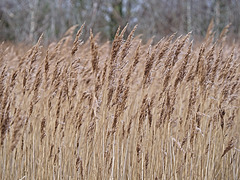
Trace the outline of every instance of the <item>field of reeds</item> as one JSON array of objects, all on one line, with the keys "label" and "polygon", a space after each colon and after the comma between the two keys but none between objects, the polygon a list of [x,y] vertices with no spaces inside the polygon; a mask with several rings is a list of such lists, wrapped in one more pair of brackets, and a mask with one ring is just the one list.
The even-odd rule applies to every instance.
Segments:
[{"label": "field of reeds", "polygon": [[99,44],[99,35],[93,35],[90,30],[90,38],[85,42],[80,41],[83,25],[74,37],[75,27],[70,28],[58,43],[53,43],[44,48],[40,40],[45,37],[40,37],[38,43],[29,49],[23,46],[2,43],[0,47],[0,123],[1,132],[0,139],[0,179],[7,179],[155,179],[240,179],[240,52],[240,43],[226,43],[227,26],[216,40],[211,25],[204,40],[200,43],[195,43],[190,34],[178,37],[174,35],[161,39],[158,43],[153,44],[151,39],[146,43],[142,43],[139,36],[134,37],[135,27],[129,35],[125,38],[126,27],[118,30],[112,43]]}]

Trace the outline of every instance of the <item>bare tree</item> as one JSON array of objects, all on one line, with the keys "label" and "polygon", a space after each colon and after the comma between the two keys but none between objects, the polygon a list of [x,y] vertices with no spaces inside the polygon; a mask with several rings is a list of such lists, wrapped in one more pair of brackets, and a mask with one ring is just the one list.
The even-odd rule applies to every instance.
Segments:
[{"label": "bare tree", "polygon": [[187,0],[187,6],[186,4],[187,8],[187,30],[188,32],[192,30],[192,24],[191,11],[192,1],[191,0]]},{"label": "bare tree", "polygon": [[216,34],[219,34],[225,25],[232,23],[231,32],[234,37],[240,36],[240,1],[236,0],[182,0],[150,0],[146,1],[140,0],[50,0],[0,0],[0,40],[30,41],[33,42],[44,32],[44,36],[46,41],[56,40],[61,37],[67,29],[73,25],[77,24],[81,25],[85,22],[86,25],[83,37],[88,38],[89,34],[89,29],[92,28],[94,33],[101,32],[102,40],[112,39],[114,37],[116,30],[119,25],[123,27],[128,23],[129,25],[128,33],[134,25],[139,24],[136,33],[143,34],[146,40],[154,36],[158,39],[164,36],[177,32],[180,34],[192,31],[193,35],[200,36],[204,36],[211,19],[214,19]]}]

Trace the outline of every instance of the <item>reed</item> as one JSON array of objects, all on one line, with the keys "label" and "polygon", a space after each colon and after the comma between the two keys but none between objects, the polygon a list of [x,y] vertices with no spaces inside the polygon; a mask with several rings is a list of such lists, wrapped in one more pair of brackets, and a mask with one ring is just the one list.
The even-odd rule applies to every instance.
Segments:
[{"label": "reed", "polygon": [[73,33],[77,26],[72,27],[58,43],[53,43],[46,47],[41,46],[42,35],[38,42],[25,53],[25,48],[12,44],[0,44],[0,117],[1,139],[0,158],[1,166],[0,175],[1,179],[240,179],[240,133],[240,75],[239,42],[227,43],[226,36],[228,25],[223,31],[218,39],[214,40],[213,24],[210,24],[206,37],[202,43],[193,44],[191,33],[176,38],[176,34],[162,39],[155,45],[150,39],[145,45],[138,36],[134,37],[136,26],[124,40],[127,26],[122,29],[119,27],[112,43],[101,44],[98,36],[90,32],[89,40],[82,42],[81,35],[84,29],[83,24],[73,39]]}]

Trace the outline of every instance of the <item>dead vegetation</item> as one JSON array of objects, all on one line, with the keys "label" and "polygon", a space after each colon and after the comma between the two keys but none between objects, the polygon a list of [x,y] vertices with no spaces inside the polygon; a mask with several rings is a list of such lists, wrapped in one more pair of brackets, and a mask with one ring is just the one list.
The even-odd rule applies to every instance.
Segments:
[{"label": "dead vegetation", "polygon": [[19,47],[2,43],[0,50],[0,105],[1,139],[0,160],[1,164],[0,179],[136,179],[240,179],[240,173],[240,126],[239,122],[240,118],[240,72],[239,65],[240,61],[239,44],[228,45],[225,41],[224,31],[218,41],[214,42],[212,28],[209,28],[206,38],[201,45],[193,48],[193,41],[190,41],[190,34],[178,37],[174,35],[161,39],[156,45],[152,45],[151,39],[147,44],[142,44],[139,37],[133,37],[135,27],[125,41],[123,38],[126,27],[121,31],[119,28],[112,43],[98,44],[98,37],[90,33],[89,41],[83,43],[80,39],[82,28],[78,31],[76,38],[72,39],[75,26],[67,32],[64,38],[57,43],[50,44],[46,51],[41,45],[41,39],[26,53]]}]

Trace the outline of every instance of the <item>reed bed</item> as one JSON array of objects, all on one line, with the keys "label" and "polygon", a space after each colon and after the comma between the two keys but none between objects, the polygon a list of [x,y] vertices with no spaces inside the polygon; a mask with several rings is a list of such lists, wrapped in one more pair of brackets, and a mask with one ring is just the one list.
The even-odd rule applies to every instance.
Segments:
[{"label": "reed bed", "polygon": [[103,44],[99,43],[99,35],[93,35],[91,31],[89,39],[85,42],[81,41],[82,26],[73,39],[75,27],[70,28],[59,42],[51,44],[46,48],[41,45],[42,35],[37,43],[26,52],[26,48],[2,43],[0,47],[0,120],[1,124],[0,173],[0,179],[162,179],[240,179],[240,56],[238,43],[226,43],[226,28],[217,40],[214,40],[214,33],[210,25],[205,40],[201,43],[195,44],[190,34],[178,37],[174,34],[164,38],[154,45],[151,40],[144,45],[139,36],[133,37],[136,26],[126,38],[125,31],[127,27],[118,30],[112,43],[107,42]]}]

